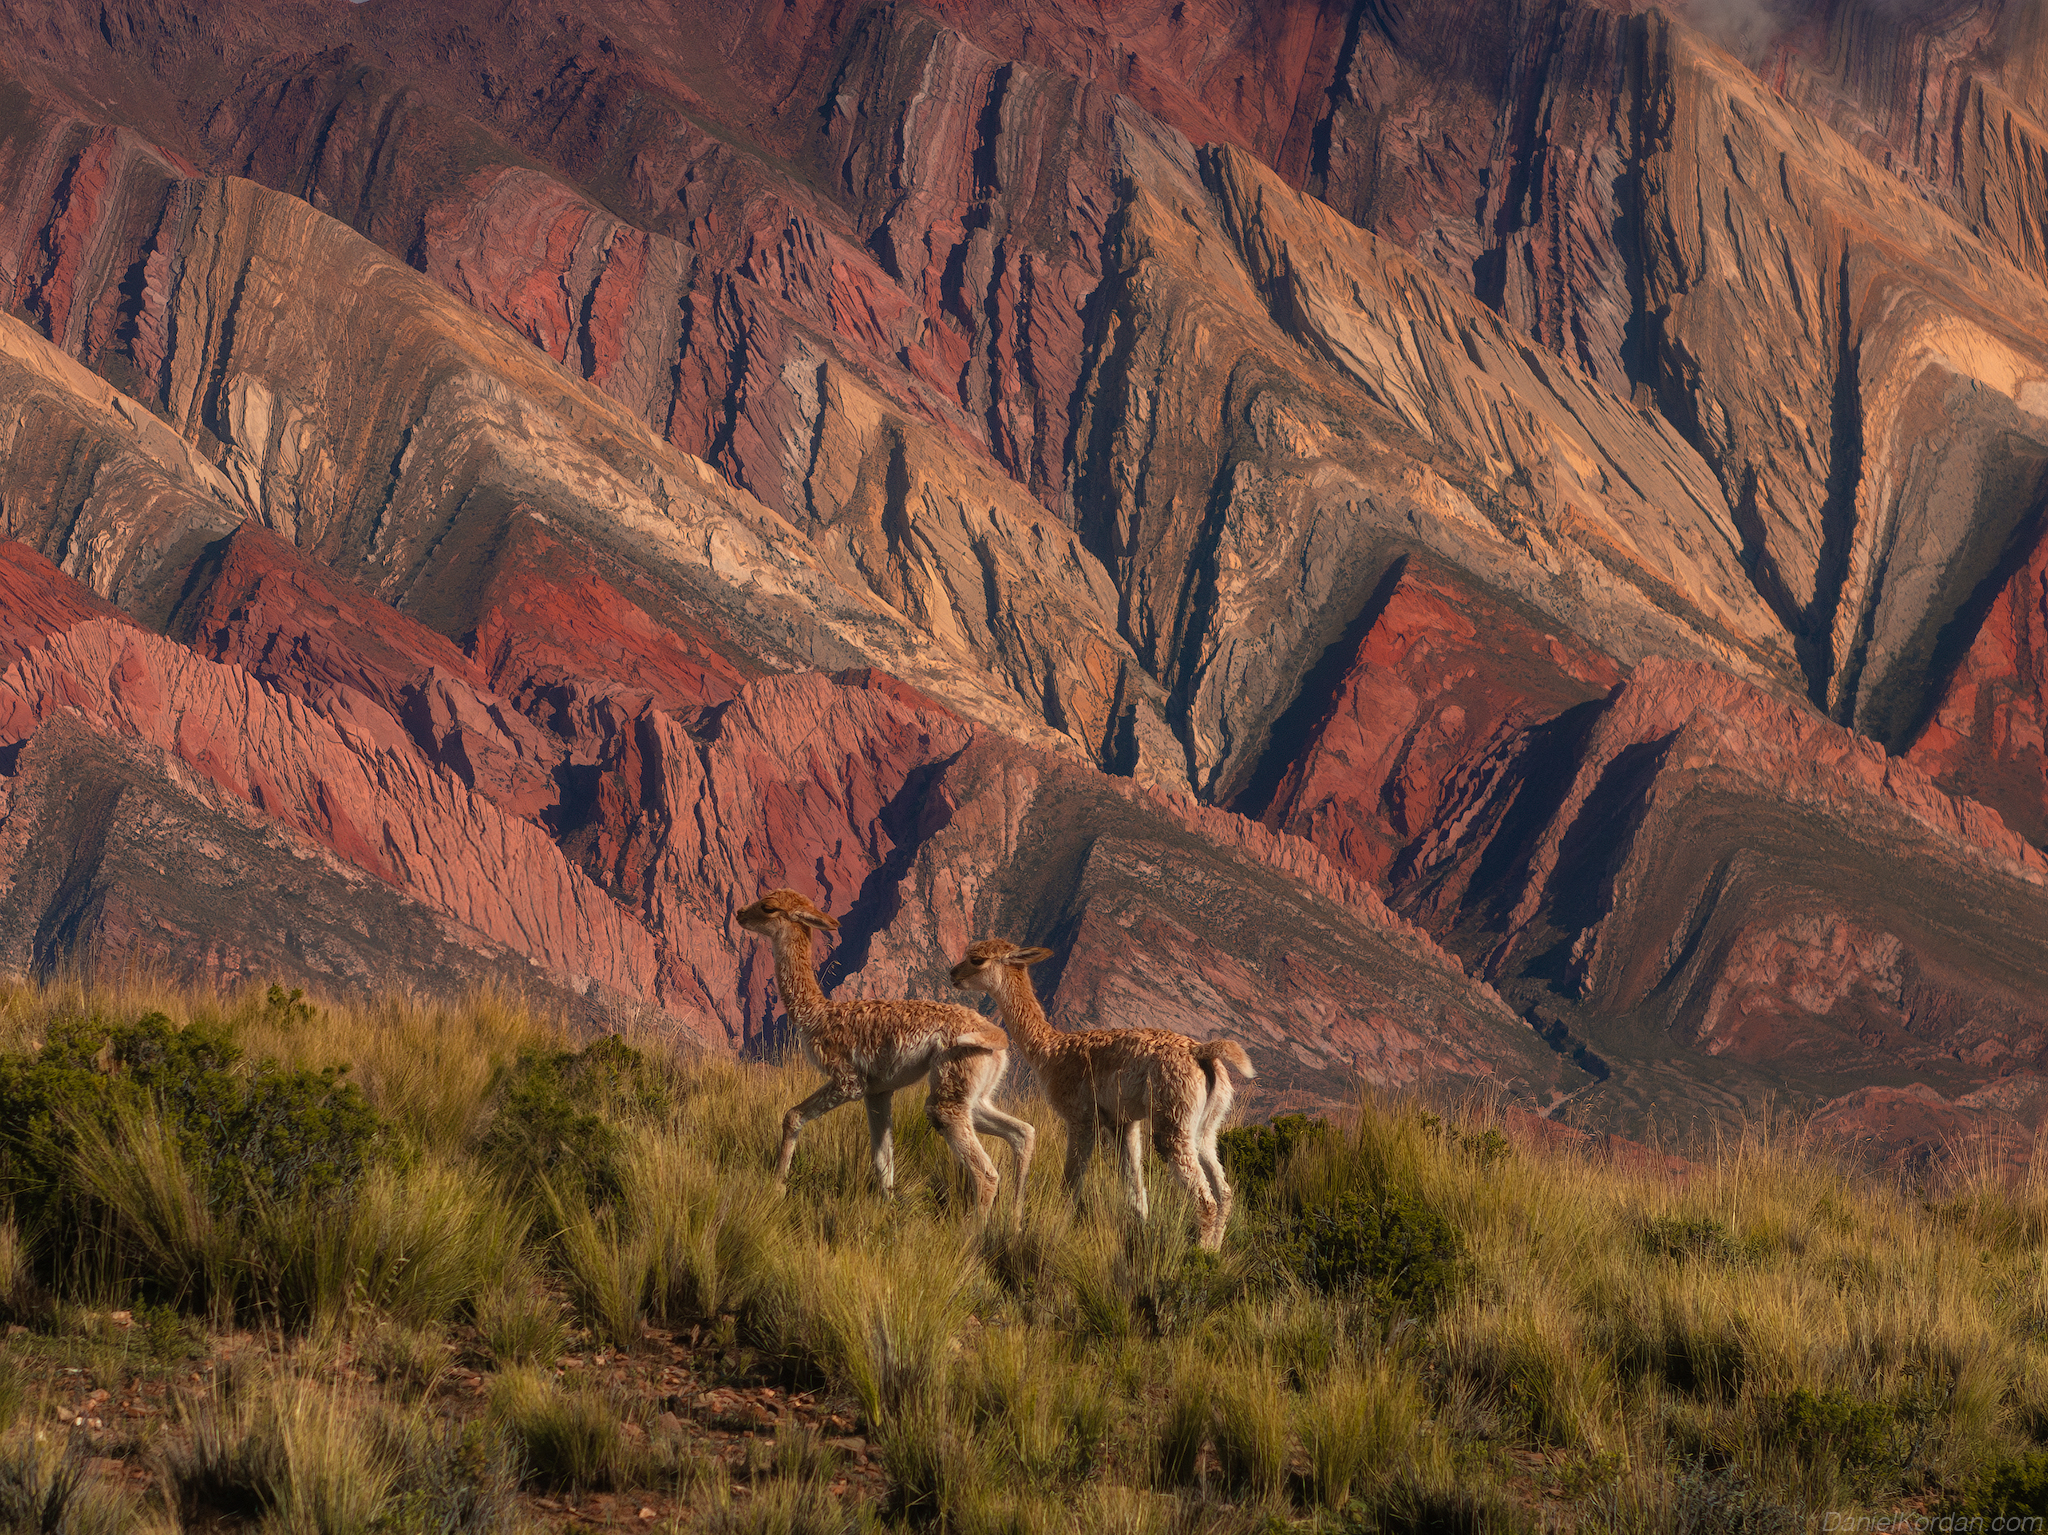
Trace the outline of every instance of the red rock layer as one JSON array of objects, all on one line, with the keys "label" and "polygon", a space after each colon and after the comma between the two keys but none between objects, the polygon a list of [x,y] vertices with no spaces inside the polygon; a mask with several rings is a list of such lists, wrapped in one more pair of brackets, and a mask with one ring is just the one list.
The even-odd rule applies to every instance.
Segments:
[{"label": "red rock layer", "polygon": [[52,636],[89,621],[132,623],[119,609],[70,578],[40,554],[17,540],[0,541],[0,665],[10,664],[47,642]]},{"label": "red rock layer", "polygon": [[136,738],[161,750],[219,788],[400,889],[562,973],[592,976],[631,996],[651,997],[656,966],[651,945],[629,918],[563,861],[542,830],[499,809],[426,760],[392,716],[360,693],[340,688],[314,704],[272,691],[240,667],[210,664],[181,647],[115,620],[95,619],[72,625],[0,673],[0,740],[17,748],[57,711],[70,711],[100,733]]},{"label": "red rock layer", "polygon": [[[1434,826],[1444,803],[1522,732],[1610,689],[1621,677],[1608,657],[1550,634],[1452,576],[1417,561],[1403,561],[1391,571],[1362,619],[1366,623],[1320,713],[1297,740],[1290,733],[1305,709],[1278,727],[1269,754],[1287,762],[1264,808],[1240,803],[1270,826],[1307,838],[1342,866],[1369,881],[1384,883],[1401,850]],[[1313,702],[1313,681],[1302,701]]]},{"label": "red rock layer", "polygon": [[605,579],[572,542],[528,517],[514,518],[475,599],[478,615],[466,642],[489,686],[517,700],[578,679],[646,696],[657,708],[686,711],[726,701],[761,671],[758,665],[735,656],[713,635],[672,614],[660,624]]},{"label": "red rock layer", "polygon": [[212,581],[173,618],[199,655],[240,666],[266,684],[320,707],[330,695],[360,695],[403,724],[424,755],[513,815],[535,817],[558,798],[553,774],[563,754],[522,716],[490,694],[483,671],[446,639],[308,562],[294,548],[260,527],[245,524],[227,543]]},{"label": "red rock layer", "polygon": [[[239,847],[255,823],[363,871],[470,934],[480,955],[500,945],[582,990],[661,1010],[696,1038],[753,1048],[781,1038],[769,956],[730,925],[730,911],[768,885],[797,885],[843,918],[839,952],[822,956],[827,984],[869,994],[942,988],[944,961],[982,923],[1005,926],[1041,899],[1049,860],[1073,862],[1070,964],[1054,1010],[1067,1019],[1149,1017],[1208,1034],[1227,1028],[1273,1061],[1275,1103],[1320,1107],[1342,1101],[1357,1076],[1389,1086],[1447,1074],[1512,1080],[1540,1092],[1550,1059],[1535,1038],[1426,937],[1390,914],[1376,892],[1305,842],[975,730],[920,691],[876,670],[739,680],[729,664],[656,623],[538,530],[499,564],[485,625],[520,656],[576,665],[544,688],[538,663],[522,669],[538,727],[481,686],[481,668],[442,638],[314,567],[271,534],[244,527],[194,576],[182,623],[202,655],[134,627],[18,545],[0,552],[0,580],[19,639],[0,683],[0,755],[31,777],[1,785],[0,828],[54,827],[47,772],[81,752],[138,807],[106,825],[170,814],[144,763],[99,762],[92,741],[157,755],[241,827],[215,839]],[[95,941],[150,952],[156,929],[113,887],[93,906]],[[225,978],[265,948],[220,935],[195,948]],[[550,764],[526,806],[483,767]],[[574,609],[588,645],[548,651],[547,615]],[[17,858],[15,891],[61,892],[64,881]],[[150,886],[148,852],[109,864]],[[656,695],[598,676],[607,656]],[[1159,944],[1173,946],[1175,966],[1146,963]],[[9,905],[0,928],[34,923]],[[1189,902],[1229,913],[1203,924]],[[1178,903],[1152,893],[1162,869]],[[164,934],[184,931],[166,899]],[[531,755],[491,760],[484,744]]]},{"label": "red rock layer", "polygon": [[334,688],[353,688],[397,714],[403,707],[407,690],[422,676],[435,671],[479,689],[488,685],[485,676],[454,644],[308,561],[292,546],[256,523],[245,523],[227,541],[203,589],[188,599],[173,616],[172,625],[203,657],[236,665],[309,701]]},{"label": "red rock layer", "polygon": [[2039,846],[2048,845],[2048,688],[2048,540],[2041,540],[1994,596],[1968,648],[1936,696],[1931,715],[1911,740],[1903,756],[1950,790],[1995,808],[2009,825]]},{"label": "red rock layer", "polygon": [[[1947,794],[1920,769],[1846,730],[1710,668],[1654,660],[1645,663],[1593,714],[1533,730],[1418,843],[1405,872],[1400,901],[1543,1017],[1563,1004],[1572,1037],[1609,1019],[1633,1019],[1698,1052],[1756,1072],[1807,1074],[1825,1096],[1882,1072],[1915,1071],[1960,1094],[1993,1072],[2048,1069],[2047,859],[1983,805]],[[1625,1030],[1611,1048],[1640,1052]]]}]

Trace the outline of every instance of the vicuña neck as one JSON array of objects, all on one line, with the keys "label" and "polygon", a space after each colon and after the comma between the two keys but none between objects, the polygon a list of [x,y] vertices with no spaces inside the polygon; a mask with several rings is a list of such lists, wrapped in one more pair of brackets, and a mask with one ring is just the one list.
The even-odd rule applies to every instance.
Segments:
[{"label": "vicu\u00f1a neck", "polygon": [[1001,986],[996,994],[1001,1021],[1025,1055],[1035,1060],[1044,1058],[1056,1045],[1061,1036],[1050,1026],[1028,974],[1021,969],[1005,967],[1006,972]]},{"label": "vicu\u00f1a neck", "polygon": [[811,964],[811,941],[808,929],[799,929],[795,934],[783,933],[774,940],[777,985],[784,1006],[793,1025],[799,1028],[813,1027],[826,1004],[826,999]]}]

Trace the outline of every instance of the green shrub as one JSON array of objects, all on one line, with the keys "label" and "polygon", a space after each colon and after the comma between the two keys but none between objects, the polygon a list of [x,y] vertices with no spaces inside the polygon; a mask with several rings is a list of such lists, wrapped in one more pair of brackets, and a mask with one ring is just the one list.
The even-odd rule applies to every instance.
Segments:
[{"label": "green shrub", "polygon": [[262,1014],[263,1023],[282,1032],[290,1032],[316,1019],[319,1015],[318,1006],[305,1000],[303,989],[293,988],[288,992],[281,985],[273,983],[268,989]]},{"label": "green shrub", "polygon": [[1250,1202],[1269,1190],[1297,1146],[1322,1142],[1330,1136],[1332,1128],[1325,1119],[1283,1114],[1268,1124],[1242,1126],[1226,1130],[1218,1138],[1218,1152],[1238,1196]]},{"label": "green shrub", "polygon": [[1677,1260],[1700,1259],[1728,1261],[1740,1255],[1740,1247],[1724,1224],[1709,1217],[1665,1215],[1646,1219],[1638,1229],[1638,1237],[1645,1251],[1653,1255]]},{"label": "green shrub", "polygon": [[1489,1167],[1514,1155],[1513,1143],[1497,1128],[1488,1128],[1482,1131],[1467,1130],[1455,1121],[1427,1111],[1417,1114],[1416,1122],[1422,1130],[1436,1137],[1448,1149],[1471,1158],[1484,1167]]},{"label": "green shrub", "polygon": [[1809,1464],[1829,1457],[1846,1467],[1869,1467],[1891,1459],[1896,1412],[1890,1403],[1859,1398],[1836,1388],[1817,1393],[1800,1386],[1780,1401],[1768,1429],[1775,1442],[1791,1449]]},{"label": "green shrub", "polygon": [[1302,1278],[1318,1291],[1363,1293],[1383,1309],[1395,1309],[1423,1316],[1433,1315],[1456,1289],[1462,1248],[1455,1230],[1443,1216],[1404,1189],[1386,1188],[1374,1194],[1353,1190],[1339,1195],[1332,1205],[1303,1211],[1296,1228]]},{"label": "green shrub", "polygon": [[86,1214],[86,1199],[73,1167],[82,1134],[95,1130],[114,1138],[122,1126],[159,1117],[208,1204],[217,1208],[285,1197],[315,1199],[347,1192],[372,1164],[395,1153],[385,1126],[356,1088],[340,1079],[345,1068],[285,1070],[267,1062],[243,1071],[241,1049],[226,1031],[201,1023],[180,1028],[161,1012],[126,1023],[77,1016],[54,1019],[40,1051],[0,1054],[0,1189],[36,1235],[63,1233],[67,1249]]},{"label": "green shrub", "polygon": [[623,1137],[613,1117],[659,1117],[671,1108],[667,1089],[648,1060],[617,1036],[608,1036],[578,1051],[524,1051],[502,1075],[495,1092],[497,1108],[478,1149],[517,1192],[533,1198],[545,1187],[564,1205],[613,1203],[623,1195],[626,1175]]},{"label": "green shrub", "polygon": [[480,1535],[506,1528],[516,1511],[520,1472],[518,1449],[503,1427],[481,1422],[462,1424],[448,1418],[430,1422],[416,1419],[400,1422],[389,1435],[385,1453],[398,1468],[392,1495],[371,1529],[377,1535]]},{"label": "green shrub", "polygon": [[2022,1527],[2011,1522],[2015,1517],[2048,1516],[2048,1451],[2035,1450],[2017,1454],[2001,1454],[1984,1470],[1958,1509],[1950,1511],[1957,1516],[1955,1528],[1964,1528],[1964,1520],[1976,1520],[1975,1528],[1995,1528],[1991,1521],[2004,1518],[2009,1529]]},{"label": "green shrub", "polygon": [[143,1302],[133,1307],[132,1318],[137,1336],[150,1358],[160,1363],[169,1363],[188,1356],[193,1350],[194,1338],[181,1315],[174,1307]]}]

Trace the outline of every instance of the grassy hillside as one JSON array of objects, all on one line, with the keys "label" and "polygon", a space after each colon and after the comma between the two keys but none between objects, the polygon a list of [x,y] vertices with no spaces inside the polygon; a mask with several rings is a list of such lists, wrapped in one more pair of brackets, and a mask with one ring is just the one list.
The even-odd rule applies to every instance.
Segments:
[{"label": "grassy hillside", "polygon": [[1039,1102],[1020,1103],[1042,1133],[1020,1226],[974,1230],[947,1155],[908,1094],[897,1105],[899,1200],[874,1195],[861,1115],[843,1111],[807,1133],[786,1199],[767,1177],[780,1112],[813,1085],[810,1071],[673,1059],[612,1040],[579,1049],[507,1006],[319,1008],[275,990],[223,1006],[178,995],[0,990],[0,1173],[11,1213],[0,1227],[0,1528],[87,1532],[150,1528],[429,1532],[619,1525],[794,1532],[881,1526],[967,1531],[1539,1528],[1794,1531],[1828,1510],[2020,1510],[2048,1498],[2046,1189],[1961,1166],[1919,1190],[1857,1173],[1786,1137],[1722,1146],[1682,1178],[1519,1145],[1484,1124],[1373,1102],[1341,1130],[1293,1122],[1232,1137],[1241,1202],[1221,1259],[1194,1252],[1186,1211],[1155,1164],[1151,1223],[1132,1224],[1105,1156],[1078,1213],[1060,1193],[1061,1130]]}]

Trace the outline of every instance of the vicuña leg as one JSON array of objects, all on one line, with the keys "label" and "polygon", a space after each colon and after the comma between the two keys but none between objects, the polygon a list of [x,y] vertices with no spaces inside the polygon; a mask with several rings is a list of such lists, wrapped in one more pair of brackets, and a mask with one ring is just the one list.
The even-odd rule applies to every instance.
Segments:
[{"label": "vicu\u00f1a leg", "polygon": [[926,1108],[927,1118],[965,1166],[975,1186],[977,1210],[984,1218],[991,1208],[999,1185],[999,1171],[976,1135],[975,1114],[977,1102],[999,1082],[1007,1060],[1006,1054],[979,1048],[963,1048],[947,1052],[934,1065],[928,1076],[929,1089]]},{"label": "vicu\u00f1a leg", "polygon": [[1000,1136],[1010,1143],[1010,1153],[1016,1162],[1016,1198],[1012,1203],[1012,1224],[1021,1228],[1024,1224],[1024,1180],[1030,1171],[1030,1157],[1038,1144],[1038,1133],[1031,1123],[990,1103],[1003,1079],[1008,1056],[989,1056],[989,1064],[977,1073],[969,1101],[969,1122],[980,1136]]},{"label": "vicu\u00f1a leg", "polygon": [[1213,1134],[1209,1138],[1199,1143],[1196,1148],[1197,1157],[1217,1206],[1219,1231],[1227,1225],[1234,1203],[1234,1192],[1221,1164]]},{"label": "vicu\u00f1a leg", "polygon": [[804,1126],[855,1097],[856,1093],[835,1082],[829,1082],[787,1112],[783,1122],[783,1137],[776,1168],[777,1187],[785,1187],[798,1138]]},{"label": "vicu\u00f1a leg", "polygon": [[941,1101],[935,1093],[927,1102],[927,1116],[934,1128],[953,1150],[966,1169],[974,1186],[977,1214],[985,1219],[992,1207],[999,1185],[1000,1177],[997,1167],[975,1134],[970,1106],[959,1098]]},{"label": "vicu\u00f1a leg", "polygon": [[1212,1251],[1221,1247],[1222,1229],[1217,1217],[1218,1206],[1196,1152],[1190,1128],[1183,1123],[1165,1123],[1155,1129],[1154,1144],[1161,1157],[1186,1189],[1196,1209],[1200,1247]]},{"label": "vicu\u00f1a leg", "polygon": [[1027,1122],[989,1105],[981,1105],[975,1113],[972,1124],[977,1133],[996,1135],[1010,1143],[1013,1154],[1013,1176],[1015,1187],[1012,1217],[1012,1227],[1020,1230],[1023,1222],[1026,1180],[1035,1147],[1036,1129]]},{"label": "vicu\u00f1a leg", "polygon": [[894,1171],[892,1124],[893,1092],[879,1092],[866,1095],[865,1104],[871,1140],[871,1153],[874,1170],[884,1196],[893,1197]]},{"label": "vicu\u00f1a leg", "polygon": [[1221,1163],[1217,1145],[1219,1133],[1232,1105],[1233,1094],[1224,1067],[1218,1066],[1219,1084],[1205,1102],[1196,1141],[1195,1150],[1218,1206],[1218,1231],[1227,1226],[1234,1203],[1234,1192]]},{"label": "vicu\u00f1a leg", "polygon": [[1095,1120],[1092,1108],[1083,1116],[1065,1115],[1066,1145],[1063,1172],[1063,1185],[1069,1196],[1077,1197],[1094,1149]]},{"label": "vicu\u00f1a leg", "polygon": [[1141,1222],[1149,1219],[1149,1198],[1144,1175],[1144,1139],[1145,1121],[1132,1121],[1123,1127],[1121,1135],[1121,1160],[1126,1196],[1132,1210]]}]

